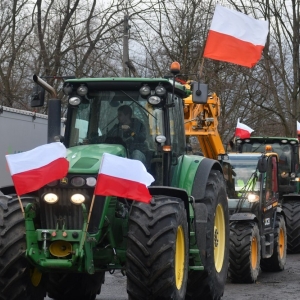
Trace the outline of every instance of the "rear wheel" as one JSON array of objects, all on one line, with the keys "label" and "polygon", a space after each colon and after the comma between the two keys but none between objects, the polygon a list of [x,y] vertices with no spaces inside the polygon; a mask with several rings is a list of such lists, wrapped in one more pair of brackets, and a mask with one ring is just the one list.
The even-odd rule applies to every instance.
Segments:
[{"label": "rear wheel", "polygon": [[233,282],[238,283],[252,283],[256,282],[258,276],[260,271],[260,257],[261,250],[259,229],[255,222],[234,222],[230,224],[230,240],[229,263],[229,277]]},{"label": "rear wheel", "polygon": [[[43,300],[46,295],[44,284],[46,277],[35,268],[32,267],[25,258],[26,243],[25,236],[25,221],[18,200],[16,196],[11,197],[7,196],[0,196],[0,271],[0,296],[1,300]],[[29,197],[22,197],[22,202],[24,207],[29,203],[34,202],[36,199]]]},{"label": "rear wheel", "polygon": [[282,271],[284,268],[286,261],[286,256],[287,246],[286,239],[287,241],[286,230],[285,221],[283,216],[281,215],[277,215],[276,223],[275,227],[274,236],[274,250],[273,254],[270,258],[262,259],[261,262],[261,269],[264,271]]},{"label": "rear wheel", "polygon": [[199,271],[191,270],[189,273],[186,299],[220,299],[224,293],[224,289],[227,277],[228,263],[229,228],[228,219],[228,205],[225,187],[225,183],[222,174],[216,170],[211,170],[208,179],[204,198],[200,201],[206,205],[208,214],[207,219],[206,236],[199,236],[200,239],[206,238],[206,242],[204,271]]},{"label": "rear wheel", "polygon": [[299,200],[294,202],[287,202],[283,204],[283,210],[285,214],[286,218],[287,238],[287,253],[300,253],[300,204]]},{"label": "rear wheel", "polygon": [[187,217],[185,207],[182,200],[174,197],[160,196],[155,196],[150,204],[146,204],[139,202],[134,203],[132,206],[129,219],[127,250],[127,291],[130,299],[170,299],[180,300],[185,298],[188,264],[188,236]]}]

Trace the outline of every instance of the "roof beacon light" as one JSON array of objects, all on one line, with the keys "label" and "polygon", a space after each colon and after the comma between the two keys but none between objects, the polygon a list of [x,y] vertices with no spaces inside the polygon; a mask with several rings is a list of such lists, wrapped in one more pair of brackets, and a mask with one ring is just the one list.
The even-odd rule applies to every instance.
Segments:
[{"label": "roof beacon light", "polygon": [[265,151],[271,152],[272,150],[272,146],[270,145],[266,145],[265,147]]},{"label": "roof beacon light", "polygon": [[179,63],[175,61],[175,62],[172,63],[170,69],[171,73],[174,75],[176,75],[180,73],[180,65]]}]

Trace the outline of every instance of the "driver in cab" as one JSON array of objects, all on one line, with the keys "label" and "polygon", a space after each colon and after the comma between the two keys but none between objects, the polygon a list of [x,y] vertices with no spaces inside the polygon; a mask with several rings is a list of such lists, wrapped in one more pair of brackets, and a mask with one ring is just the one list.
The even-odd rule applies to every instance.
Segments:
[{"label": "driver in cab", "polygon": [[125,142],[129,152],[130,158],[139,160],[145,164],[146,162],[146,158],[144,153],[145,149],[146,131],[145,125],[138,119],[132,117],[132,110],[130,106],[126,105],[123,105],[118,108],[118,114],[117,116],[119,123],[115,124],[112,128],[107,134],[108,139],[115,137],[121,137],[124,142]]}]

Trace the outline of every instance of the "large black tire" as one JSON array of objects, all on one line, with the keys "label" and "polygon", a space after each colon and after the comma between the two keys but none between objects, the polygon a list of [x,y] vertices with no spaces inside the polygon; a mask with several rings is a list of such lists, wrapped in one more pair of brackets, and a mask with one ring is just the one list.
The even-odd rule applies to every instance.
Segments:
[{"label": "large black tire", "polygon": [[[44,276],[30,265],[24,256],[26,248],[25,231],[25,221],[17,197],[4,196],[0,196],[0,300],[43,300],[46,295],[44,284],[45,276]],[[22,202],[24,207],[29,203],[34,201],[34,199],[30,197],[22,197]]]},{"label": "large black tire", "polygon": [[285,214],[286,218],[287,238],[287,253],[291,253],[289,254],[296,253],[300,253],[300,204],[299,200],[294,202],[287,202],[283,204],[283,210]]},{"label": "large black tire", "polygon": [[266,272],[271,271],[271,272],[276,271],[280,271],[284,270],[285,262],[286,264],[287,242],[286,227],[284,217],[281,215],[277,215],[274,234],[274,248],[273,255],[269,258],[261,259],[261,264],[260,262],[261,270]]},{"label": "large black tire", "polygon": [[237,283],[255,283],[257,279],[260,272],[260,260],[261,254],[260,235],[258,225],[254,222],[232,222],[230,225],[230,240],[229,263],[229,270],[228,275],[232,282]]},{"label": "large black tire", "polygon": [[57,273],[51,273],[48,280],[47,289],[49,297],[58,300],[64,300],[68,299],[73,300],[94,300],[101,291],[101,287],[104,282],[104,278],[105,272],[97,273],[92,275],[86,274],[77,274],[71,273],[67,274]]},{"label": "large black tire", "polygon": [[180,300],[185,298],[188,268],[188,255],[189,251],[188,240],[187,216],[184,204],[182,200],[174,197],[160,196],[155,196],[149,205],[139,202],[134,203],[131,208],[129,219],[127,250],[127,291],[130,299],[140,300],[151,299],[169,299]]},{"label": "large black tire", "polygon": [[223,296],[227,275],[228,266],[229,232],[229,219],[228,204],[224,178],[220,172],[216,170],[211,170],[208,179],[204,198],[202,201],[206,206],[208,211],[206,236],[200,237],[201,238],[206,238],[206,257],[204,265],[204,272],[200,271],[190,270],[188,277],[188,282],[186,299],[200,299],[202,300],[219,299]]}]

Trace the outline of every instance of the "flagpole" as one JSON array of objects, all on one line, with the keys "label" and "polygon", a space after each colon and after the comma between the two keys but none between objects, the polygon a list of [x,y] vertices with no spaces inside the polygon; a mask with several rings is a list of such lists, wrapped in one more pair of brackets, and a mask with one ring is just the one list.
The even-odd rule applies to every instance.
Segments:
[{"label": "flagpole", "polygon": [[18,197],[19,203],[21,208],[22,214],[23,212],[23,216],[25,219],[25,214],[23,205],[19,195],[17,195]]},{"label": "flagpole", "polygon": [[86,238],[89,222],[91,217],[91,213],[93,208],[95,197],[95,193],[92,198],[91,204],[89,212],[87,221],[86,226],[84,232],[84,236],[82,240],[82,242],[79,248],[79,252],[80,251],[83,249],[83,245]]},{"label": "flagpole", "polygon": [[200,79],[202,74],[204,62],[205,58],[203,56],[202,59],[199,70],[199,81]]},{"label": "flagpole", "polygon": [[92,199],[90,208],[88,216],[87,224],[89,224],[90,218],[91,218],[91,214],[93,207],[95,198],[95,194],[94,194]]}]

